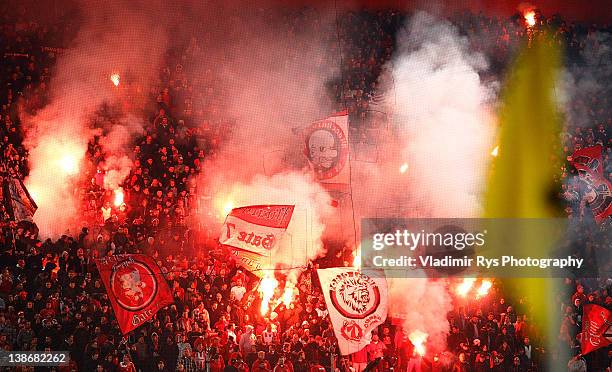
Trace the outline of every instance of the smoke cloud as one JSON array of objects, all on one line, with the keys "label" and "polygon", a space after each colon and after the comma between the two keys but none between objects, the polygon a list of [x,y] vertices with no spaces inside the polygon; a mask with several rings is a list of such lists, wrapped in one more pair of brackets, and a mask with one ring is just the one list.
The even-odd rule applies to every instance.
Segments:
[{"label": "smoke cloud", "polygon": [[[495,97],[494,84],[484,84],[479,75],[489,67],[484,55],[470,50],[468,38],[460,36],[454,25],[425,13],[417,13],[398,34],[396,55],[387,66],[390,76],[381,88],[386,91],[385,101],[390,103],[393,130],[396,140],[383,144],[379,151],[397,155],[387,156],[386,163],[353,163],[361,187],[354,195],[359,201],[355,204],[363,206],[360,215],[375,217],[397,216],[420,217],[474,217],[480,214],[480,195],[484,187],[487,164],[494,145],[495,124],[489,106]],[[383,190],[372,197],[368,190]],[[404,163],[406,172],[399,172]]]},{"label": "smoke cloud", "polygon": [[[170,17],[162,12],[161,2],[139,1],[114,1],[101,3],[86,1],[80,4],[81,15],[79,32],[69,45],[67,51],[58,57],[50,83],[50,103],[33,117],[25,119],[26,137],[25,144],[30,153],[30,174],[25,182],[39,207],[34,219],[40,230],[40,236],[53,238],[79,226],[79,199],[74,187],[84,167],[84,160],[88,140],[93,134],[88,124],[88,117],[104,103],[116,103],[121,91],[110,82],[110,74],[118,73],[122,76],[129,76],[131,81],[145,92],[157,71],[157,67],[166,49],[167,39],[167,21]],[[114,184],[125,173],[128,163],[123,150],[115,153],[116,158],[108,160],[117,174],[110,173]],[[116,150],[122,147],[115,144],[110,147]],[[116,137],[112,136],[106,143],[112,143]]]},{"label": "smoke cloud", "polygon": [[118,122],[113,123],[107,128],[106,133],[102,133],[99,142],[103,150],[106,154],[106,158],[101,168],[106,171],[104,179],[104,187],[109,190],[116,190],[129,174],[131,170],[133,163],[129,155],[132,142],[135,136],[143,134],[143,121],[132,115],[129,115]]},{"label": "smoke cloud", "polygon": [[[423,218],[478,217],[481,211],[480,200],[485,183],[486,171],[495,143],[495,120],[491,112],[495,97],[496,82],[485,83],[479,76],[487,71],[488,64],[484,54],[471,50],[468,38],[460,36],[456,28],[448,22],[422,12],[415,14],[398,34],[396,54],[387,65],[379,83],[384,93],[382,110],[387,112],[391,118],[392,139],[378,143],[378,156],[364,161],[353,161],[353,178],[360,181],[353,184],[353,195],[356,212],[359,217],[418,217]],[[416,331],[427,333],[427,352],[444,350],[449,329],[447,314],[452,308],[451,298],[446,281],[423,278],[388,278],[390,295],[390,316],[400,318],[407,335]]]},{"label": "smoke cloud", "polygon": [[[220,134],[226,138],[215,154],[205,159],[203,175],[198,178],[199,190],[211,197],[214,213],[207,215],[205,206],[199,214],[200,221],[220,227],[227,210],[223,210],[229,203],[234,207],[258,204],[296,204],[295,212],[282,245],[273,255],[268,268],[285,267],[304,267],[309,261],[324,254],[321,239],[325,231],[325,219],[331,217],[331,200],[326,191],[311,177],[303,153],[298,129],[330,114],[332,109],[326,88],[328,83],[338,73],[329,39],[320,35],[334,35],[330,32],[332,24],[323,14],[315,15],[316,24],[297,28],[287,27],[283,14],[266,11],[266,16],[258,9],[247,6],[238,9],[216,8],[201,38],[224,46],[223,50],[200,46],[203,65],[185,66],[191,75],[200,77],[195,83],[194,91],[203,92],[201,99],[205,99],[208,106],[212,106],[233,122]],[[289,271],[288,281],[295,282],[301,269]]]},{"label": "smoke cloud", "polygon": [[446,318],[447,314],[453,309],[452,300],[445,281],[422,278],[388,278],[389,290],[389,316],[401,319],[401,325],[407,335],[415,331],[420,331],[427,334],[427,347],[428,351],[438,352],[444,350],[446,345],[446,337],[449,332],[449,324]]},{"label": "smoke cloud", "polygon": [[572,59],[576,62],[580,60],[579,64],[574,63],[566,67],[556,93],[560,106],[565,111],[567,127],[572,130],[577,127],[586,128],[602,124],[610,117],[610,105],[609,100],[611,89],[606,83],[612,76],[612,68],[608,62],[612,56],[612,36],[610,32],[596,31],[591,33],[584,39],[584,46],[581,50],[580,56]]}]

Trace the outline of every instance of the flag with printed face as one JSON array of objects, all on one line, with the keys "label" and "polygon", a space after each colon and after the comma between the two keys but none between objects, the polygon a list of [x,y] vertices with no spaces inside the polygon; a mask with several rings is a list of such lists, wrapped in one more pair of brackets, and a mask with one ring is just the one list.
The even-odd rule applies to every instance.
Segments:
[{"label": "flag with printed face", "polygon": [[584,355],[603,347],[606,347],[612,343],[612,336],[611,325],[612,327],[611,311],[601,306],[594,304],[588,304],[583,306],[582,328],[582,332],[580,336],[581,342],[581,353]]},{"label": "flag with printed face", "polygon": [[127,334],[152,318],[162,308],[174,302],[172,294],[158,265],[151,257],[139,254],[125,254],[105,257],[96,261],[96,265],[106,289],[120,328],[123,334]]},{"label": "flag with printed face", "polygon": [[323,184],[348,184],[350,180],[349,159],[348,122],[348,112],[341,112],[315,122],[310,125],[303,131],[304,151],[317,180]]},{"label": "flag with printed face", "polygon": [[226,217],[219,239],[220,244],[231,247],[232,253],[238,264],[257,275],[262,277],[266,259],[270,257],[273,249],[277,247],[291,219],[294,209],[294,205],[256,205],[231,209],[233,210]]},{"label": "flag with printed face", "polygon": [[583,148],[575,151],[570,160],[576,169],[578,170],[579,176],[587,185],[587,190],[585,194],[585,198],[593,213],[595,220],[599,223],[612,215],[612,184],[604,177],[603,170],[602,145]]},{"label": "flag with printed face", "polygon": [[384,275],[369,271],[367,275],[354,268],[343,267],[339,268],[319,269],[317,271],[332,324],[338,343],[342,355],[348,355],[359,351],[371,342],[371,332],[386,320],[388,307],[387,283]]}]

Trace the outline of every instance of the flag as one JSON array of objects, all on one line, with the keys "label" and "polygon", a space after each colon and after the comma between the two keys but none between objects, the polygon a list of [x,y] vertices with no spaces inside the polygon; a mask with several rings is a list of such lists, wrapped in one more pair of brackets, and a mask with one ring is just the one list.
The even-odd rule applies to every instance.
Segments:
[{"label": "flag", "polygon": [[593,304],[588,304],[583,306],[583,308],[581,342],[581,350],[582,356],[603,347],[606,347],[612,343],[612,335],[610,330],[611,324],[611,311],[599,305]]},{"label": "flag", "polygon": [[585,196],[587,202],[591,208],[596,222],[600,223],[612,215],[612,184],[604,177],[603,170],[602,145],[597,145],[591,147],[583,148],[575,151],[573,155],[569,159],[579,173],[580,178],[585,181],[588,189]]},{"label": "flag", "polygon": [[303,131],[304,148],[304,152],[314,173],[317,180],[323,184],[349,184],[350,179],[349,158],[348,123],[348,112],[342,112],[330,116],[322,120],[314,122]]},{"label": "flag", "polygon": [[570,158],[570,160],[574,166],[579,171],[587,171],[592,174],[603,174],[602,151],[602,147],[600,144],[595,146],[587,147],[576,150]]},{"label": "flag", "polygon": [[16,178],[9,177],[5,179],[3,187],[4,202],[5,208],[11,220],[16,222],[27,221],[31,222],[37,209],[37,205],[29,193],[22,181]]},{"label": "flag", "polygon": [[95,261],[96,265],[106,289],[120,328],[123,334],[127,334],[152,318],[162,308],[173,303],[173,296],[158,265],[151,257],[140,254],[127,254],[106,257]]},{"label": "flag", "polygon": [[368,271],[368,275],[364,274],[359,269],[348,268],[333,268],[317,270],[321,286],[336,338],[342,355],[358,352],[371,342],[371,331],[386,320],[388,307],[387,282],[383,275]]},{"label": "flag", "polygon": [[[523,45],[509,71],[504,85],[499,115],[499,154],[492,159],[491,173],[484,199],[484,218],[547,218],[564,217],[562,205],[552,197],[561,186],[554,181],[560,176],[562,154],[560,140],[562,121],[554,94],[561,62],[561,54],[557,44],[551,42],[550,37],[544,32],[533,40],[531,46]],[[545,348],[554,349],[558,329],[551,320],[562,318],[554,306],[554,299],[550,296],[557,291],[551,288],[554,282],[541,278],[509,278],[501,280],[507,295],[515,301],[526,297],[533,307],[533,320],[546,341]],[[512,253],[518,256],[528,256],[549,257],[555,231],[550,231],[538,235],[531,229],[516,234],[517,251]],[[490,257],[500,257],[508,253],[504,246],[499,244],[488,244]],[[552,370],[561,370],[568,367],[550,359]]]},{"label": "flag", "polygon": [[256,205],[232,209],[225,219],[219,239],[220,243],[232,248],[232,255],[235,256],[239,265],[259,276],[263,275],[262,269],[266,258],[270,257],[272,251],[278,244],[287,228],[293,214],[294,205]]}]

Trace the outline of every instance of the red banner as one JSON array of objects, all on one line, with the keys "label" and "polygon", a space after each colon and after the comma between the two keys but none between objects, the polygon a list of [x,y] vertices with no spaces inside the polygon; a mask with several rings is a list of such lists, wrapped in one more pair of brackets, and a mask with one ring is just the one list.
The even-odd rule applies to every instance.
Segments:
[{"label": "red banner", "polygon": [[602,145],[595,145],[597,146],[588,147],[577,150],[574,153],[571,157],[571,160],[574,166],[580,171],[588,171],[593,174],[601,175],[603,173],[602,156]]},{"label": "red banner", "polygon": [[585,181],[588,187],[585,197],[593,213],[595,220],[599,223],[605,219],[612,215],[612,184],[605,177],[603,173],[602,149],[601,145],[578,149],[574,153],[569,159],[578,171],[581,179]]},{"label": "red banner", "polygon": [[128,254],[107,257],[95,261],[101,277],[105,286],[120,328],[123,334],[127,334],[152,318],[162,308],[174,302],[172,294],[159,267],[151,257],[139,254]]},{"label": "red banner", "polygon": [[601,306],[594,304],[588,304],[583,306],[582,328],[581,339],[581,353],[584,355],[603,347],[606,347],[612,343],[611,340],[610,328],[612,324],[611,321],[611,311]]}]

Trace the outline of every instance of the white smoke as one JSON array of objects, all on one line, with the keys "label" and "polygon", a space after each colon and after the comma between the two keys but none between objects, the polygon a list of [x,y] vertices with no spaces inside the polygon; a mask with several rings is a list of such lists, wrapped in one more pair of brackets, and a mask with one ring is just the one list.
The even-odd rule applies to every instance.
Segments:
[{"label": "white smoke", "polygon": [[446,337],[449,332],[449,325],[446,316],[453,309],[452,300],[445,281],[422,278],[388,278],[389,292],[389,315],[403,320],[401,324],[407,335],[417,330],[428,334],[427,341],[428,348],[435,352],[444,350],[446,345]]},{"label": "white smoke", "polygon": [[[385,68],[388,73],[379,81],[385,93],[384,100],[390,108],[392,139],[379,143],[378,160],[368,162],[353,162],[353,178],[360,181],[353,183],[353,193],[358,217],[418,217],[422,218],[475,217],[481,215],[481,194],[484,189],[487,165],[494,147],[495,123],[491,105],[495,98],[493,83],[484,84],[479,75],[487,70],[488,64],[484,55],[470,50],[469,39],[460,36],[454,25],[425,13],[416,13],[398,35],[396,54]],[[416,330],[427,333],[427,350],[444,351],[449,330],[447,315],[452,308],[451,298],[446,281],[421,278],[389,278],[390,302],[390,314],[404,319],[402,325],[407,335]]]},{"label": "white smoke", "polygon": [[130,173],[133,163],[129,154],[130,147],[135,136],[143,134],[143,122],[132,115],[128,115],[127,117],[111,125],[106,134],[100,137],[99,142],[106,156],[104,163],[101,167],[106,173],[104,179],[104,187],[108,190],[113,190],[117,189]]},{"label": "white smoke", "polygon": [[608,32],[596,31],[591,33],[586,37],[579,57],[580,63],[576,64],[576,59],[565,68],[556,91],[556,96],[559,103],[559,107],[563,109],[566,116],[566,123],[569,129],[578,127],[587,128],[602,124],[610,117],[610,87],[606,82],[612,78],[612,67],[608,61],[612,58],[612,35]]},{"label": "white smoke", "polygon": [[[206,159],[203,174],[198,179],[198,193],[210,196],[215,211],[212,216],[207,214],[207,208],[203,207],[199,214],[199,221],[220,227],[227,210],[223,210],[231,195],[233,208],[255,204],[295,204],[296,208],[283,245],[269,263],[270,267],[305,267],[309,260],[324,254],[321,239],[325,230],[324,219],[330,216],[329,209],[331,200],[326,192],[310,175],[310,170],[304,169],[305,161],[298,132],[291,129],[305,126],[330,114],[333,110],[326,95],[326,83],[336,75],[337,68],[330,55],[328,41],[321,37],[333,24],[319,17],[317,27],[306,26],[300,29],[290,29],[284,19],[284,15],[271,11],[260,17],[260,10],[247,5],[239,10],[215,8],[205,36],[225,48],[212,50],[202,48],[202,60],[195,66],[186,66],[186,70],[202,78],[195,81],[194,90],[211,93],[206,104],[216,106],[223,116],[234,120],[221,134],[226,137],[216,155]],[[295,282],[301,269],[291,271],[288,280]]]},{"label": "white smoke", "polygon": [[[447,21],[439,20],[426,13],[416,13],[399,34],[396,54],[388,65],[391,77],[382,88],[386,91],[385,101],[392,103],[392,123],[395,139],[382,145],[379,151],[387,154],[386,163],[353,163],[359,182],[354,195],[362,209],[359,214],[371,217],[383,217],[387,214],[412,217],[474,217],[480,215],[480,196],[484,188],[487,165],[494,147],[495,126],[489,105],[494,97],[493,85],[485,84],[478,75],[489,67],[484,55],[470,51],[468,39],[459,35],[457,29]],[[407,164],[405,174],[399,171],[401,164]],[[372,195],[369,190],[382,190]]]}]

